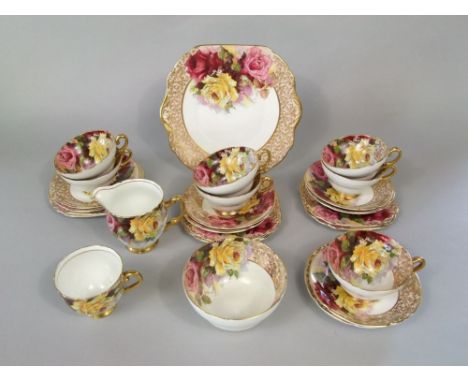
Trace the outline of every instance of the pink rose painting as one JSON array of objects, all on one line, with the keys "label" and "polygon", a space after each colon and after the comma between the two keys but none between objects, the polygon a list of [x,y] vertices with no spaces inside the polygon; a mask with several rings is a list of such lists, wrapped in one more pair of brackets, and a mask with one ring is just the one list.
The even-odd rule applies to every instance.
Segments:
[{"label": "pink rose painting", "polygon": [[272,59],[267,55],[263,53],[259,47],[251,47],[248,51],[242,63],[242,69],[241,73],[245,74],[253,80],[256,80],[263,84],[267,84],[269,80],[269,71],[271,67],[272,63]]},{"label": "pink rose painting", "polygon": [[341,250],[335,240],[332,244],[327,246],[324,250],[324,254],[326,259],[331,265],[333,269],[338,269],[340,264],[341,258],[342,258],[344,254]]},{"label": "pink rose painting", "polygon": [[185,284],[188,290],[191,292],[195,293],[199,291],[199,284],[200,280],[199,276],[199,272],[201,265],[201,264],[192,260],[188,262],[185,273]]},{"label": "pink rose painting", "polygon": [[322,154],[322,159],[328,164],[332,166],[335,166],[336,157],[335,155],[329,146],[325,146],[323,149]]},{"label": "pink rose painting", "polygon": [[211,173],[210,169],[209,169],[203,165],[198,165],[193,171],[193,178],[196,183],[202,186],[209,186],[210,182],[210,173]]},{"label": "pink rose painting", "polygon": [[340,219],[339,213],[338,212],[325,207],[321,205],[317,205],[314,210],[314,211],[317,216],[318,217],[323,219],[327,221],[331,221],[334,222]]},{"label": "pink rose painting", "polygon": [[74,147],[70,147],[69,145],[64,145],[61,150],[57,154],[55,160],[59,168],[68,170],[69,171],[74,171],[78,162],[79,156]]},{"label": "pink rose painting", "polygon": [[310,170],[315,178],[318,180],[327,181],[328,179],[323,169],[323,167],[320,161],[316,161],[310,166]]}]

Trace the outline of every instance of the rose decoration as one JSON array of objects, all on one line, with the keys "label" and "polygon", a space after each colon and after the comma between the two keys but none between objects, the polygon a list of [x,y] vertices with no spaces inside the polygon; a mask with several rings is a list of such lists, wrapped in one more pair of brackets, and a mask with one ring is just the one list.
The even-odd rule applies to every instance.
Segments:
[{"label": "rose decoration", "polygon": [[185,62],[186,71],[192,81],[191,91],[204,104],[217,109],[228,111],[238,104],[248,105],[252,103],[252,98],[256,93],[265,98],[268,94],[268,88],[274,84],[273,60],[269,51],[264,48],[258,47],[216,46],[209,49],[201,48],[192,53]]},{"label": "rose decoration", "polygon": [[325,207],[321,205],[317,205],[315,208],[315,212],[318,217],[328,221],[336,221],[340,219],[339,213],[338,212]]},{"label": "rose decoration", "polygon": [[210,169],[209,169],[203,165],[197,165],[193,171],[193,178],[195,182],[202,186],[209,186],[210,182],[210,177],[211,173]]},{"label": "rose decoration", "polygon": [[334,153],[329,146],[325,146],[322,152],[322,159],[328,164],[332,166],[335,166],[335,162],[336,158]]},{"label": "rose decoration", "polygon": [[242,62],[242,73],[246,75],[253,80],[257,80],[262,83],[267,83],[269,80],[269,71],[271,67],[272,63],[272,59],[267,55],[263,53],[259,47],[251,47]]},{"label": "rose decoration", "polygon": [[199,289],[199,272],[201,265],[201,264],[193,260],[188,262],[185,273],[185,283],[189,291],[194,293],[198,291]]},{"label": "rose decoration", "polygon": [[325,173],[323,169],[323,167],[320,161],[316,161],[310,166],[310,170],[315,178],[319,180],[326,181],[328,180],[328,178]]},{"label": "rose decoration", "polygon": [[79,156],[77,152],[74,147],[70,147],[69,145],[64,145],[61,150],[57,154],[55,160],[59,168],[70,171],[75,171],[77,163],[79,159]]},{"label": "rose decoration", "polygon": [[220,59],[217,52],[213,51],[199,49],[197,52],[189,57],[186,62],[186,66],[187,72],[193,80],[197,83],[201,82],[206,76],[210,75],[215,72],[220,68],[223,63]]}]

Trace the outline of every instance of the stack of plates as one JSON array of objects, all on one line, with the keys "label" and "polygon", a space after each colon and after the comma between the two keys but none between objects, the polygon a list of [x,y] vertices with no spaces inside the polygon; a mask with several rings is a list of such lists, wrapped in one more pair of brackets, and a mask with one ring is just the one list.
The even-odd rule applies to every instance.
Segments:
[{"label": "stack of plates", "polygon": [[257,193],[238,210],[229,212],[216,210],[211,204],[198,193],[193,183],[184,194],[182,203],[183,207],[184,219],[182,224],[187,233],[196,239],[203,242],[210,242],[219,241],[230,235],[235,235],[251,239],[256,239],[263,240],[276,231],[281,221],[281,212],[279,202],[272,179],[266,176],[262,176],[261,184]]},{"label": "stack of plates", "polygon": [[301,200],[306,211],[313,219],[322,224],[337,230],[374,230],[382,228],[394,222],[399,210],[398,206],[395,201],[395,190],[390,180],[384,180],[374,185],[368,195],[350,196],[337,192],[330,184],[327,177],[323,171],[321,162],[317,161],[308,168],[300,185]]}]

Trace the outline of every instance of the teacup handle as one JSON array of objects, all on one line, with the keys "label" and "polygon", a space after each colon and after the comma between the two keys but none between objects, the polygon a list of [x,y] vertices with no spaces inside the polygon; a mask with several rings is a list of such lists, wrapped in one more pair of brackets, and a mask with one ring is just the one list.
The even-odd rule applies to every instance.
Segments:
[{"label": "teacup handle", "polygon": [[132,284],[128,285],[125,285],[123,288],[124,293],[128,292],[140,286],[143,281],[143,277],[140,272],[133,270],[129,271],[124,271],[123,274],[124,279],[124,283],[126,283],[130,281],[130,279],[134,278],[135,280]]},{"label": "teacup handle", "polygon": [[[163,202],[166,209],[168,209],[178,202],[182,202],[182,195],[176,195],[174,196],[168,200]],[[173,226],[178,224],[183,218],[183,214],[181,211],[181,214],[175,217],[170,219],[166,224],[165,229],[166,230]]]},{"label": "teacup handle", "polygon": [[260,163],[259,169],[260,173],[262,173],[266,172],[266,170],[267,166],[271,159],[271,154],[270,150],[266,149],[261,149],[256,153],[257,155],[258,160]]},{"label": "teacup handle", "polygon": [[[118,135],[115,138],[115,142],[117,149],[118,153],[121,154],[127,149],[128,145],[128,137],[124,134],[123,133]],[[123,143],[119,148],[119,146],[123,141]]]},{"label": "teacup handle", "polygon": [[402,150],[398,147],[392,147],[389,151],[387,157],[388,158],[391,154],[395,153],[397,154],[394,159],[390,160],[391,161],[385,162],[389,165],[393,165],[395,164],[401,159],[402,155]]},{"label": "teacup handle", "polygon": [[413,271],[414,272],[418,272],[424,268],[426,264],[426,262],[424,258],[420,257],[412,257]]},{"label": "teacup handle", "polygon": [[118,154],[120,158],[125,157],[127,158],[123,160],[121,159],[120,167],[124,167],[129,164],[132,158],[133,153],[132,152],[130,149],[127,148],[122,151],[119,150]]},{"label": "teacup handle", "polygon": [[[380,180],[386,180],[390,178],[396,174],[397,172],[397,167],[391,164],[389,164],[385,163],[374,178],[380,178]],[[390,170],[389,172],[384,175],[381,175],[388,171],[386,170]]]}]

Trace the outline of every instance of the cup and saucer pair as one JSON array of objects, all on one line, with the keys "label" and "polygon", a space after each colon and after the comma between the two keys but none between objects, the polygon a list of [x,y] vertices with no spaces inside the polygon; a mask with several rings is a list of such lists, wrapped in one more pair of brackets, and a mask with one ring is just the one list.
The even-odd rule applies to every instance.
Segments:
[{"label": "cup and saucer pair", "polygon": [[412,316],[421,304],[422,288],[420,280],[416,273],[425,267],[425,260],[420,257],[412,257],[407,250],[392,238],[372,231],[345,232],[329,243],[315,250],[308,259],[305,269],[305,283],[311,297],[324,312],[338,321],[361,328],[381,328],[399,324]]}]

